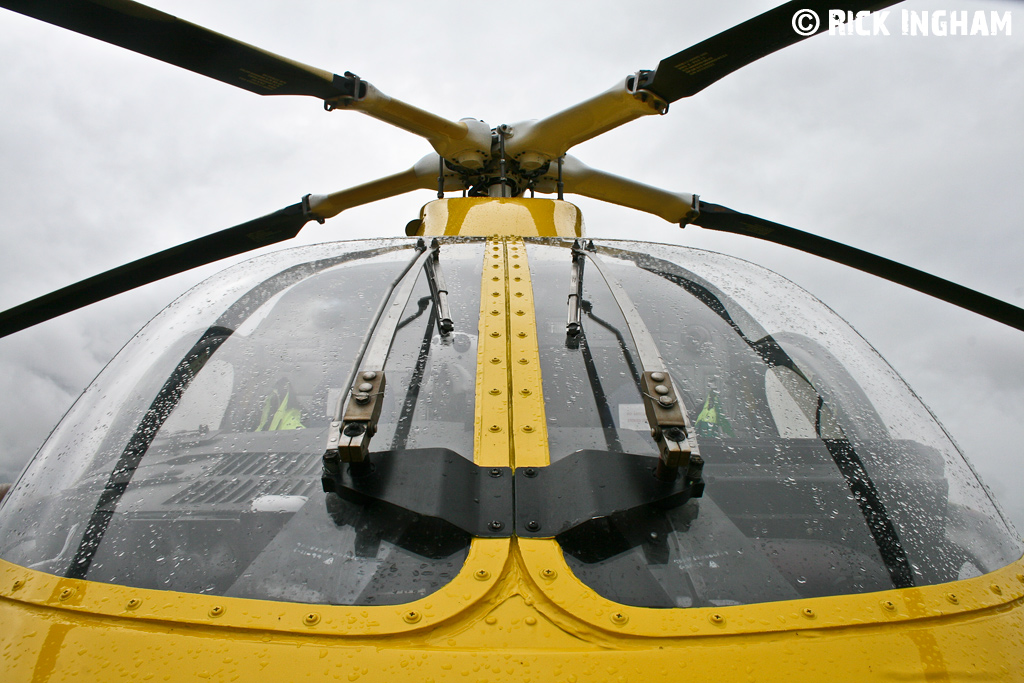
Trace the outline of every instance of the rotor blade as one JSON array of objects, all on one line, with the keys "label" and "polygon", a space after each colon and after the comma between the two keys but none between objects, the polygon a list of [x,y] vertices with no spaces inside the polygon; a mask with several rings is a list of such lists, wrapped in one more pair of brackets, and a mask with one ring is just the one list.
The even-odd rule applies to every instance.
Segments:
[{"label": "rotor blade", "polygon": [[304,210],[302,202],[263,217],[182,244],[113,269],[48,294],[0,313],[0,338],[7,335],[121,293],[191,269],[294,237],[305,224],[317,217]]},{"label": "rotor blade", "polygon": [[1,7],[101,40],[261,95],[305,95],[327,100],[354,95],[355,80],[293,61],[225,36],[130,0],[0,0]]},{"label": "rotor blade", "polygon": [[[661,61],[653,75],[647,75],[640,87],[651,91],[670,103],[693,95],[729,74],[767,55],[828,29],[829,21],[829,10],[842,10],[847,12],[874,11],[896,4],[899,0],[793,0],[731,28]],[[802,11],[812,11],[817,18],[817,29],[804,35],[796,30],[800,27],[813,27],[813,21],[805,14],[805,23],[799,23],[795,16]]]},{"label": "rotor blade", "polygon": [[1024,309],[911,267],[832,240],[756,217],[740,213],[723,206],[699,202],[700,215],[693,223],[704,228],[748,236],[786,246],[834,261],[908,287],[1015,328],[1024,331]]}]

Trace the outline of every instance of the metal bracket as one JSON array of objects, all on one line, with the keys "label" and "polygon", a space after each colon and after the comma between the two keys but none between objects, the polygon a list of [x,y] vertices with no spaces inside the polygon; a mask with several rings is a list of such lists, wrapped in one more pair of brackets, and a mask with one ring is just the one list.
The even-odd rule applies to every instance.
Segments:
[{"label": "metal bracket", "polygon": [[342,498],[358,504],[382,504],[413,513],[412,533],[436,534],[453,528],[475,537],[510,537],[513,531],[513,479],[511,467],[480,467],[451,450],[440,448],[374,452],[372,465],[365,468],[344,466],[332,472],[325,469],[322,479],[323,491],[336,493]]},{"label": "metal bracket", "polygon": [[[592,450],[579,451],[549,466],[532,468],[481,467],[445,448],[432,448],[374,453],[372,464],[342,464],[334,468],[325,463],[322,479],[323,490],[362,505],[381,504],[413,514],[413,522],[424,533],[450,533],[454,528],[476,537],[578,537],[593,533],[601,525],[618,525],[682,505],[690,499],[703,496],[702,463],[692,462],[685,475],[668,482],[657,478],[658,457]],[[615,483],[595,487],[593,481]]]},{"label": "metal bracket", "polygon": [[[656,476],[659,459],[655,457],[593,450],[581,450],[546,467],[516,469],[515,476],[516,518],[516,534],[523,537],[560,537],[566,534],[586,534],[596,525],[614,524],[649,512],[677,507],[703,494],[702,463],[693,463],[690,469],[673,481],[663,481]],[[603,482],[595,487],[594,482]]]},{"label": "metal bracket", "polygon": [[661,115],[667,114],[669,107],[669,103],[652,91],[643,88],[641,84],[648,80],[648,76],[655,72],[648,70],[641,70],[636,72],[632,78],[627,78],[626,85],[627,89],[635,98],[644,103],[648,103]]}]

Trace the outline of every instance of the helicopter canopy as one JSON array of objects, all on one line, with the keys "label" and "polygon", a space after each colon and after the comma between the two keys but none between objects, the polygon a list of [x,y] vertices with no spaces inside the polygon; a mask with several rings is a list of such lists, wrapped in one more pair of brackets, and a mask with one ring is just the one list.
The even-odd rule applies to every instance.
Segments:
[{"label": "helicopter canopy", "polygon": [[[980,575],[1018,559],[1023,549],[962,455],[918,398],[862,338],[815,298],[769,270],[723,255],[674,246],[608,241],[587,248],[602,265],[573,271],[573,240],[528,238],[522,262],[532,282],[539,358],[549,467],[521,469],[507,453],[486,452],[478,410],[486,301],[481,301],[487,239],[447,238],[436,249],[435,267],[443,269],[451,331],[442,328],[436,277],[413,267],[425,247],[407,239],[346,242],[285,250],[234,267],[195,287],[150,322],[101,373],[55,430],[0,508],[0,558],[50,574],[146,588],[306,603],[357,605],[406,603],[433,593],[460,572],[474,537],[555,536],[575,576],[598,593],[619,603],[650,607],[700,607],[866,592],[939,583]],[[605,510],[602,496],[642,489],[626,463],[656,462],[659,452],[645,408],[641,377],[644,333],[669,372],[704,464],[702,484],[668,504]],[[345,495],[344,482],[325,475],[323,455],[362,357],[388,346],[383,370],[388,377],[368,454],[370,464],[413,468],[406,481],[395,470],[378,497]],[[498,525],[473,507],[489,496],[536,515],[526,528],[512,519]],[[578,335],[566,335],[567,299],[572,274],[582,280]],[[629,294],[639,318],[621,310],[610,282]],[[382,311],[388,302],[398,314],[382,347]],[[391,294],[398,279],[411,285],[405,301]]]}]

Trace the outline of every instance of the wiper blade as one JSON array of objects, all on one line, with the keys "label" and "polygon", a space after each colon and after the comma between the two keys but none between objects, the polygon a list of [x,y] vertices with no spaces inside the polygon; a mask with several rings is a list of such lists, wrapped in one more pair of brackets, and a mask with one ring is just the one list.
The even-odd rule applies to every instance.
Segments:
[{"label": "wiper blade", "polygon": [[432,256],[425,262],[424,267],[434,305],[439,331],[442,337],[451,333],[455,329],[448,303],[448,292],[439,261],[440,247],[436,237],[431,243]]},{"label": "wiper blade", "polygon": [[688,417],[682,407],[670,375],[652,335],[621,284],[607,273],[600,258],[595,252],[592,241],[585,250],[577,239],[572,246],[574,261],[573,274],[577,291],[582,291],[582,268],[575,265],[584,257],[589,258],[607,285],[622,314],[636,349],[641,371],[640,388],[647,417],[660,454],[657,476],[667,481],[675,479],[681,467],[687,479],[700,480],[703,465]]},{"label": "wiper blade", "polygon": [[342,410],[340,401],[329,431],[327,448],[323,457],[324,467],[332,475],[339,470],[342,462],[368,465],[369,442],[376,430],[383,403],[383,395],[386,386],[384,368],[404,312],[411,299],[420,271],[431,258],[435,257],[438,247],[436,243],[428,250],[421,239],[416,246],[417,255],[403,270],[389,288],[366,335],[352,376],[349,381],[349,397]]}]

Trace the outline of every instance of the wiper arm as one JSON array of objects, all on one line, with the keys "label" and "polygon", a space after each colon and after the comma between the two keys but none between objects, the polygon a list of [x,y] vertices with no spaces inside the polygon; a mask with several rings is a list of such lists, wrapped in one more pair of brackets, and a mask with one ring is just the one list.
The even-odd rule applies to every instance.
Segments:
[{"label": "wiper arm", "polygon": [[451,333],[455,329],[448,303],[448,292],[441,268],[439,259],[440,247],[436,237],[431,245],[432,256],[425,262],[424,266],[435,309],[435,314],[437,318],[439,332],[442,337]]},{"label": "wiper arm", "polygon": [[434,258],[439,247],[434,243],[429,250],[421,239],[416,246],[418,254],[404,269],[390,287],[364,340],[354,372],[349,381],[350,394],[343,410],[339,408],[329,430],[327,448],[323,458],[325,470],[331,474],[337,474],[343,462],[368,465],[369,441],[375,433],[383,402],[383,395],[386,386],[384,368],[401,320],[401,316],[411,299],[420,271],[430,259]]},{"label": "wiper arm", "polygon": [[[655,340],[621,284],[607,273],[599,256],[594,252],[592,242],[586,251],[577,239],[572,248],[575,263],[585,257],[589,258],[607,285],[622,314],[636,349],[641,371],[640,389],[652,435],[658,445],[660,457],[657,475],[664,480],[675,480],[680,467],[688,479],[700,480],[703,465],[688,417],[682,408],[671,377],[659,352]],[[574,275],[581,280],[582,270],[574,267]],[[581,289],[583,285],[579,281],[576,288]]]}]

